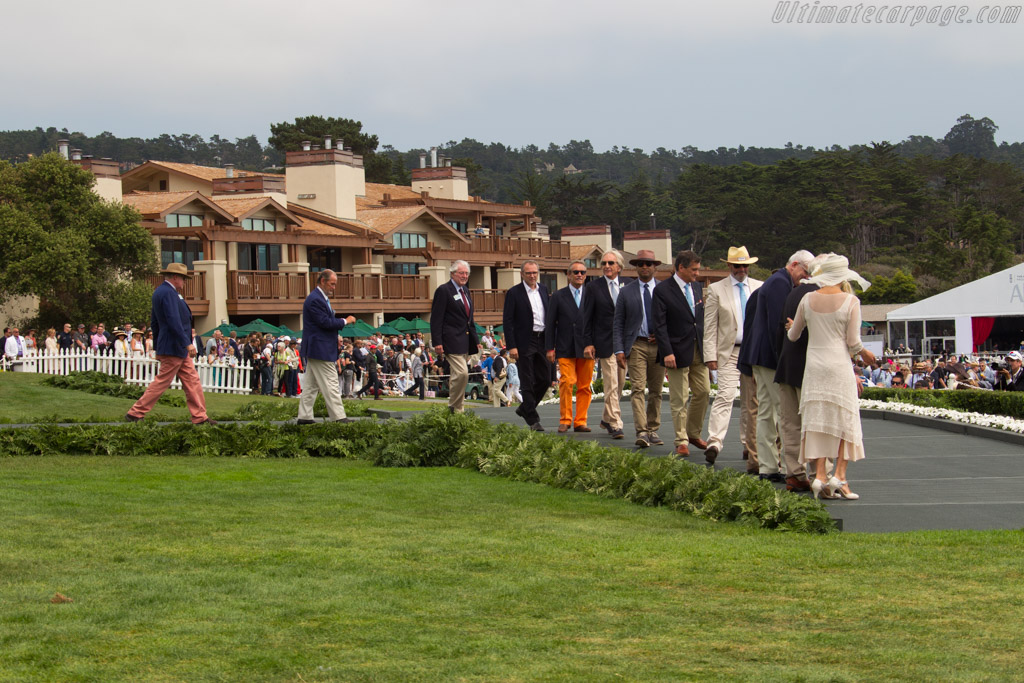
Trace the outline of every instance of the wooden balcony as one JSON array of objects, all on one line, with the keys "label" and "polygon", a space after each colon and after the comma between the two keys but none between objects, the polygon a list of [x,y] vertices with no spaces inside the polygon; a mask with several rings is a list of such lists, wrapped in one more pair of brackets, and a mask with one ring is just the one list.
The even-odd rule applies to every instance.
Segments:
[{"label": "wooden balcony", "polygon": [[570,258],[570,242],[533,238],[524,238],[493,235],[468,235],[469,243],[454,241],[451,247],[428,242],[426,249],[396,249],[392,247],[381,249],[382,253],[437,258],[446,260],[463,259],[475,265],[493,265],[497,263],[510,263],[517,265],[528,258],[540,261],[542,267],[563,269]]},{"label": "wooden balcony", "polygon": [[237,301],[250,300],[304,300],[309,291],[305,274],[288,272],[239,270],[228,272],[228,299]]},{"label": "wooden balcony", "polygon": [[[206,273],[202,271],[189,271],[190,277],[185,280],[182,295],[188,304],[194,315],[206,315],[210,309],[206,291]],[[148,278],[154,289],[164,282],[164,275],[155,275]]]},{"label": "wooden balcony", "polygon": [[503,312],[506,290],[490,289],[470,289],[470,296],[474,305],[474,321],[482,325],[501,325]]},{"label": "wooden balcony", "polygon": [[[338,284],[331,302],[337,311],[350,311],[361,315],[370,312],[426,312],[430,310],[432,299],[428,290],[429,280],[427,276],[350,273],[338,272]],[[301,312],[304,299],[315,286],[318,273],[298,273],[267,271],[228,271],[228,314],[253,314],[266,313],[293,314]]]}]

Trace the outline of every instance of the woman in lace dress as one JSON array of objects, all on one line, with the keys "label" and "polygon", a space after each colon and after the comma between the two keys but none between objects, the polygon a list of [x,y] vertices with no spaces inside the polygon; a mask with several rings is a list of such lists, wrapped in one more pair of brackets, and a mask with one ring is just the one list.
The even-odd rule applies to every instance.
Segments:
[{"label": "woman in lace dress", "polygon": [[[811,488],[816,496],[855,499],[859,497],[848,486],[846,473],[849,462],[864,458],[863,440],[859,413],[857,381],[851,365],[851,357],[858,355],[867,363],[874,363],[873,353],[863,348],[860,338],[861,315],[859,300],[853,293],[848,282],[855,279],[865,290],[870,285],[855,272],[850,270],[847,258],[830,253],[805,282],[819,284],[820,290],[808,294],[801,300],[795,318],[787,323],[789,339],[796,341],[806,325],[809,331],[806,365],[800,402],[801,424],[801,461],[805,463],[814,460],[816,476]],[[836,458],[835,474],[830,477],[827,468],[828,458]]]}]

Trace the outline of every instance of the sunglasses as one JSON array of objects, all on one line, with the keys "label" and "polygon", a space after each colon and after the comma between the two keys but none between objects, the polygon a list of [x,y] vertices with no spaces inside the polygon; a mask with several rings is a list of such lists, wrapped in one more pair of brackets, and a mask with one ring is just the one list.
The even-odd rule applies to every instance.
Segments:
[{"label": "sunglasses", "polygon": [[731,267],[735,269],[749,269],[749,264],[730,264]]},{"label": "sunglasses", "polygon": [[601,261],[601,265],[604,266],[610,266],[617,265],[617,261],[611,260],[613,261]]},{"label": "sunglasses", "polygon": [[569,271],[573,274],[584,274],[584,275],[588,272],[585,270],[571,270],[573,271]]},{"label": "sunglasses", "polygon": [[650,267],[655,265],[655,261],[648,261],[644,260],[646,261],[637,261],[636,264],[639,267]]}]

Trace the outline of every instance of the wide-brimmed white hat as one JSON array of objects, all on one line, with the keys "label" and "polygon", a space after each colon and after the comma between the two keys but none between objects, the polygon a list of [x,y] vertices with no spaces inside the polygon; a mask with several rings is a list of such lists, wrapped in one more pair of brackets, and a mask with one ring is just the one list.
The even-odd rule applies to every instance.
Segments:
[{"label": "wide-brimmed white hat", "polygon": [[870,283],[856,272],[850,269],[847,257],[830,252],[815,268],[810,277],[801,282],[816,284],[822,287],[839,285],[846,281],[856,281],[864,291],[870,287]]},{"label": "wide-brimmed white hat", "polygon": [[731,264],[743,265],[747,265],[755,263],[758,261],[758,257],[750,257],[747,249],[744,245],[739,247],[729,247],[727,257],[724,261]]}]

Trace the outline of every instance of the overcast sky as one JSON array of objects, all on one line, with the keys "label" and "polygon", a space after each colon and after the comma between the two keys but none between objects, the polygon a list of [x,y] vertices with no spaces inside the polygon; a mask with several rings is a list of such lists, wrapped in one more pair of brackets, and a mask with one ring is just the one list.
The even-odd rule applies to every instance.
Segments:
[{"label": "overcast sky", "polygon": [[941,139],[961,114],[991,118],[999,127],[996,141],[1024,141],[1021,86],[1024,23],[979,23],[976,12],[989,3],[965,3],[961,22],[942,26],[902,9],[894,24],[863,20],[873,5],[851,5],[844,25],[772,20],[793,7],[773,0],[541,0],[373,0],[289,0],[178,0],[166,4],[68,0],[7,1],[2,9],[5,57],[0,64],[0,130],[55,126],[94,135],[106,130],[122,137],[175,133],[268,138],[270,124],[313,113],[362,120],[364,130],[401,150],[468,138],[517,146],[589,139],[598,151],[618,146],[656,148],[809,145],[824,147],[927,135]]}]

